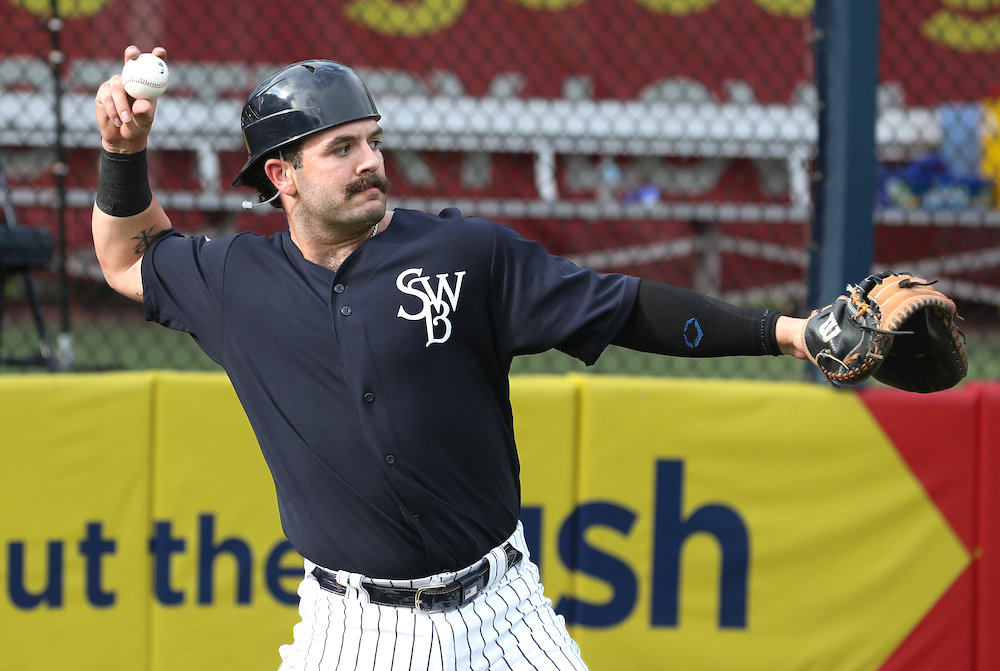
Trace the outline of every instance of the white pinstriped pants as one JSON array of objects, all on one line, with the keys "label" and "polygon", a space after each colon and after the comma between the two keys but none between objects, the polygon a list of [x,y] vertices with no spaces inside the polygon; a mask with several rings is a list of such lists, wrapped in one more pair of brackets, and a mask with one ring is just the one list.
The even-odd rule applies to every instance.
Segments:
[{"label": "white pinstriped pants", "polygon": [[[322,589],[311,573],[314,564],[305,560],[305,577],[299,588],[301,621],[293,628],[294,643],[278,648],[283,662],[278,671],[484,671],[497,669],[511,671],[588,671],[580,657],[579,648],[566,631],[563,619],[553,611],[550,600],[544,596],[536,566],[530,561],[520,525],[508,541],[525,555],[521,562],[504,574],[491,570],[491,583],[471,602],[448,612],[424,613],[412,608],[373,605],[359,583],[367,577],[340,571],[337,582],[347,585],[347,593],[341,596]],[[389,586],[417,588],[437,583],[445,584],[481,566],[481,562],[461,571],[410,581],[370,581]],[[483,559],[494,565],[506,566],[506,554],[499,546]]]}]

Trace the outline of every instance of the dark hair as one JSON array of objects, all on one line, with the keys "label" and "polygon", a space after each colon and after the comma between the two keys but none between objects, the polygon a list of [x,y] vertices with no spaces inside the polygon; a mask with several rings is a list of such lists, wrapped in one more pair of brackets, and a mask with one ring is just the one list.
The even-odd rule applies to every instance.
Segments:
[{"label": "dark hair", "polygon": [[[266,174],[263,167],[267,160],[272,158],[285,160],[297,169],[302,167],[302,156],[305,137],[273,151],[261,158],[258,168],[244,178],[247,185],[255,189],[258,193],[258,202],[263,203],[274,197],[277,193],[277,189]],[[281,198],[275,198],[268,204],[277,209],[282,209]]]}]

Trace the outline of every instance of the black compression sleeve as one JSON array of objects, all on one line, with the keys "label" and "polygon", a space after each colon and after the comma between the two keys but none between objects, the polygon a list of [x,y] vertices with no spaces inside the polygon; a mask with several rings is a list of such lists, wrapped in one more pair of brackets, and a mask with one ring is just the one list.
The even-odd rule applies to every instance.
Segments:
[{"label": "black compression sleeve", "polygon": [[146,150],[132,154],[124,154],[112,153],[102,149],[101,156],[101,171],[96,200],[97,207],[106,214],[117,217],[127,217],[137,215],[147,210],[152,201],[152,194],[149,186],[146,159]]},{"label": "black compression sleeve", "polygon": [[780,355],[775,332],[776,323],[780,313],[775,310],[742,308],[679,287],[643,280],[640,284],[635,304],[626,322],[612,343],[634,350],[677,356],[694,357],[709,357],[747,355]]}]

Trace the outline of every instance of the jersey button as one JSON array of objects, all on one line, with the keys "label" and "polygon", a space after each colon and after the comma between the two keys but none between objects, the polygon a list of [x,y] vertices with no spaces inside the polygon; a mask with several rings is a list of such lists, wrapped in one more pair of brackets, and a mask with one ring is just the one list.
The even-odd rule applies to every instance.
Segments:
[{"label": "jersey button", "polygon": [[394,464],[396,460],[394,456],[395,455],[390,454],[385,457],[386,464],[391,465],[389,466],[394,465]]},{"label": "jersey button", "polygon": [[349,306],[345,306],[341,308],[341,313],[345,316],[350,316],[352,313],[352,308]]},{"label": "jersey button", "polygon": [[363,398],[365,402],[370,404],[374,402],[375,400],[375,396],[372,392],[368,392],[364,394]]},{"label": "jersey button", "polygon": [[340,294],[344,292],[346,287],[342,284],[338,283],[332,289],[336,292],[334,293]]}]

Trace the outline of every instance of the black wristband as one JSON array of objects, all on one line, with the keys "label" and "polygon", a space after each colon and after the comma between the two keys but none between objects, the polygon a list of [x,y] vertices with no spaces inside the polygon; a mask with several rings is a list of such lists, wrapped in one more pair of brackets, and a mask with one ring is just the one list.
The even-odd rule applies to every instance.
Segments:
[{"label": "black wristband", "polygon": [[761,333],[765,354],[775,356],[781,355],[780,347],[776,335],[776,325],[781,313],[776,310],[767,309],[761,322]]},{"label": "black wristband", "polygon": [[145,149],[140,152],[132,154],[111,153],[102,148],[101,155],[101,170],[95,205],[104,213],[116,217],[130,217],[141,213],[148,209],[152,201],[152,195],[149,185]]}]

